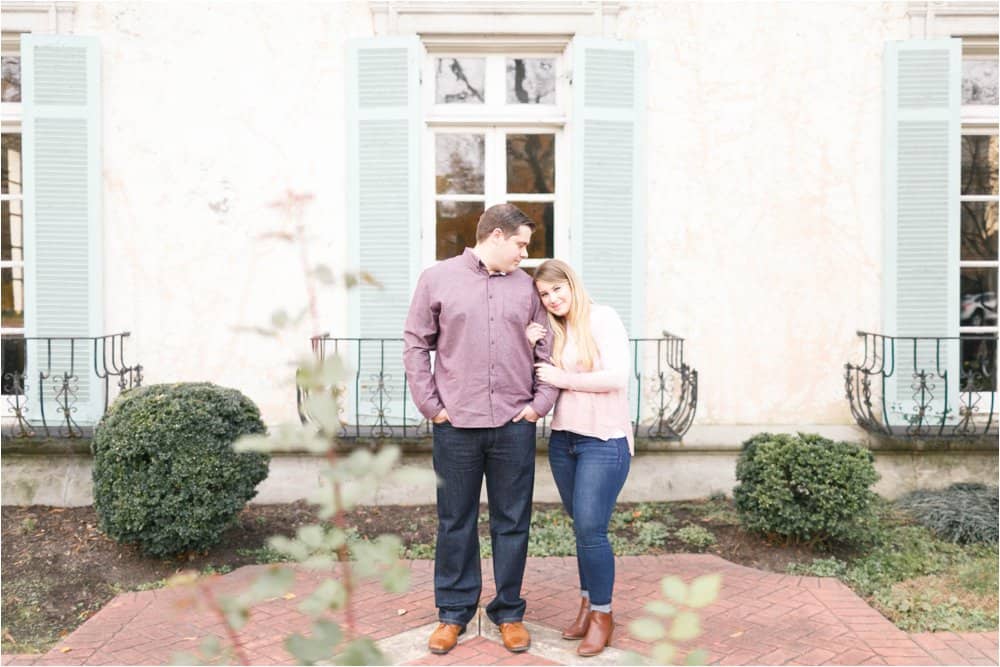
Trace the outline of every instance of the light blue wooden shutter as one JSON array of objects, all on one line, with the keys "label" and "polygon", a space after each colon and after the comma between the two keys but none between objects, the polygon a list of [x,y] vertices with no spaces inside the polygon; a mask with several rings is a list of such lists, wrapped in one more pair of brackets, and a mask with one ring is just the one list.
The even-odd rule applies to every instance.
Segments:
[{"label": "light blue wooden shutter", "polygon": [[[352,333],[363,338],[401,339],[411,294],[419,269],[419,217],[420,61],[422,49],[418,36],[352,40],[348,47],[348,99],[349,209],[352,255],[357,267],[374,275],[382,289],[362,285],[352,296]],[[373,341],[349,352],[347,361],[359,371],[358,386],[352,389],[346,417],[351,421],[357,406],[357,419],[366,424],[377,423],[380,415],[389,424],[403,424],[405,386],[401,342],[394,341],[382,347]],[[422,416],[409,400],[405,405],[406,421],[416,423]]]},{"label": "light blue wooden shutter", "polygon": [[[86,37],[25,34],[21,43],[22,71],[26,293],[26,337],[87,337],[100,335],[102,324],[100,271],[101,241],[100,53],[97,39]],[[103,412],[103,389],[94,372],[93,343],[86,341],[61,340],[48,344],[28,342],[26,390],[31,421],[39,420],[38,390],[42,390],[46,421],[57,426],[63,417],[54,399],[66,372],[74,375],[73,419],[80,424],[94,423]],[[50,370],[50,376],[39,388],[39,371]]]},{"label": "light blue wooden shutter", "polygon": [[[961,46],[959,39],[888,42],[884,59],[884,232],[883,323],[887,334],[899,336],[957,337],[959,333],[959,221]],[[897,340],[895,375],[885,387],[891,411],[914,412],[914,368],[931,372],[947,370],[948,382],[933,378],[933,414],[924,418],[940,421],[941,413],[947,406],[954,418],[959,388],[959,344],[953,340],[940,347],[940,363],[934,341],[920,341],[915,364],[912,343]]]},{"label": "light blue wooden shutter", "polygon": [[573,204],[571,234],[574,260],[594,301],[615,307],[631,336],[642,336],[644,327],[645,237],[645,125],[646,105],[644,49],[640,43],[578,36],[573,42],[573,109],[572,114]]}]

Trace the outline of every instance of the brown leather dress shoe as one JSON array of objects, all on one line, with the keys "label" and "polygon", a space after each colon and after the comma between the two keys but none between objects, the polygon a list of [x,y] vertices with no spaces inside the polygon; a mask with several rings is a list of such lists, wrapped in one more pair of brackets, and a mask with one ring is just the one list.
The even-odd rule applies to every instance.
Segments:
[{"label": "brown leather dress shoe", "polygon": [[612,614],[598,611],[591,611],[588,630],[585,637],[578,647],[578,654],[585,657],[590,657],[600,654],[606,646],[610,645],[614,626]]},{"label": "brown leather dress shoe", "polygon": [[586,635],[589,624],[590,616],[590,611],[589,598],[581,597],[581,604],[575,621],[563,631],[562,638],[568,640],[574,640],[581,639]]},{"label": "brown leather dress shoe", "polygon": [[463,626],[441,622],[431,635],[428,643],[428,647],[431,653],[438,654],[446,654],[455,647],[458,641],[458,637],[466,632]]},{"label": "brown leather dress shoe", "polygon": [[531,642],[529,633],[522,622],[514,622],[510,623],[504,623],[499,626],[503,644],[509,651],[517,653],[527,651]]}]

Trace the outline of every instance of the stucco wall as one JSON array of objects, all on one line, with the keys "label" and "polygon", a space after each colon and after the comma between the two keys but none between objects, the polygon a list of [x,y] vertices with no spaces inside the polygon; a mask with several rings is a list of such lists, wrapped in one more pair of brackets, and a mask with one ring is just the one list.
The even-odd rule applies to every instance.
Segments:
[{"label": "stucco wall", "polygon": [[904,3],[841,3],[656,3],[627,11],[619,19],[621,37],[647,41],[649,58],[648,316],[650,334],[666,328],[687,338],[690,358],[700,377],[697,424],[846,424],[851,422],[843,386],[843,363],[860,360],[855,333],[859,329],[878,330],[880,320],[882,43],[908,37]]},{"label": "stucco wall", "polygon": [[[270,423],[294,418],[296,404],[289,363],[296,354],[307,354],[311,325],[280,341],[240,331],[240,327],[267,325],[274,310],[299,311],[306,299],[298,249],[261,236],[287,228],[288,218],[269,206],[289,189],[315,196],[303,219],[311,238],[308,250],[314,260],[343,268],[347,263],[345,233],[345,41],[348,35],[365,35],[372,22],[365,4],[356,3],[79,3],[75,32],[100,36],[103,57],[104,263],[105,328],[133,331],[128,353],[146,366],[145,382],[205,380],[240,388],[257,402]],[[323,329],[336,330],[333,314],[343,307],[343,295],[325,293],[321,305]]]},{"label": "stucco wall", "polygon": [[[618,15],[619,37],[646,40],[649,60],[647,326],[651,335],[665,328],[688,338],[688,358],[701,374],[696,429],[731,424],[850,424],[842,379],[843,364],[858,355],[854,330],[879,328],[880,239],[881,61],[883,41],[908,37],[904,3],[702,3],[636,4]],[[265,324],[275,308],[299,309],[305,292],[297,252],[260,236],[280,228],[283,218],[267,205],[289,188],[316,196],[303,221],[313,236],[308,252],[335,267],[350,266],[345,247],[344,44],[348,37],[372,35],[374,23],[366,3],[80,3],[74,31],[100,36],[103,53],[105,318],[107,331],[132,330],[129,353],[146,366],[146,382],[207,380],[242,389],[259,404],[268,422],[294,417],[294,394],[287,360],[307,351],[308,325],[282,342],[239,331],[239,327]],[[322,330],[345,332],[343,294],[328,295],[322,303]]]}]

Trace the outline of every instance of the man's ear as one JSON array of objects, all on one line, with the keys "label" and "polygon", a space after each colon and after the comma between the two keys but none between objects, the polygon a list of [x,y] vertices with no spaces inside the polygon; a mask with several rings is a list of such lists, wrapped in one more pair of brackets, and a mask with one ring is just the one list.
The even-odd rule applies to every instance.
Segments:
[{"label": "man's ear", "polygon": [[505,237],[502,229],[498,227],[492,231],[490,236],[495,240],[499,241],[503,241]]}]

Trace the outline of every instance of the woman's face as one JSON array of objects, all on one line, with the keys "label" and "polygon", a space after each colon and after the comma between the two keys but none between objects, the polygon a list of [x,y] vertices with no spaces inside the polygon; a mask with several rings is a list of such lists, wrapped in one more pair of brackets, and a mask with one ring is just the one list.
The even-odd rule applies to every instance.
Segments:
[{"label": "woman's face", "polygon": [[572,292],[567,282],[549,282],[542,280],[537,280],[536,285],[542,304],[547,311],[558,317],[566,317],[570,309],[572,302]]}]

